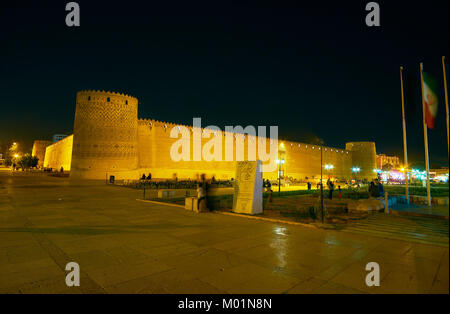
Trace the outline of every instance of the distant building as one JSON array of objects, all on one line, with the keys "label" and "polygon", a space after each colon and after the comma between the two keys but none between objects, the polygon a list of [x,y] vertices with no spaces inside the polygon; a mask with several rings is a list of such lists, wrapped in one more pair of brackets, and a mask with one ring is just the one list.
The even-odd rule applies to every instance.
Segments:
[{"label": "distant building", "polygon": [[52,136],[54,137],[52,138],[54,143],[58,142],[63,139],[67,137],[69,135],[60,134],[56,134]]},{"label": "distant building", "polygon": [[400,166],[401,166],[399,157],[395,156],[388,156],[384,154],[381,154],[377,155],[377,168],[380,169],[384,169],[382,168],[388,165],[392,166],[392,168],[397,169],[395,168],[400,168]]},{"label": "distant building", "polygon": [[0,153],[0,165],[3,165],[4,163],[3,155],[4,154]]},{"label": "distant building", "polygon": [[441,167],[443,168],[435,169],[430,169],[430,179],[436,182],[448,182],[449,180],[449,168],[447,167]]}]

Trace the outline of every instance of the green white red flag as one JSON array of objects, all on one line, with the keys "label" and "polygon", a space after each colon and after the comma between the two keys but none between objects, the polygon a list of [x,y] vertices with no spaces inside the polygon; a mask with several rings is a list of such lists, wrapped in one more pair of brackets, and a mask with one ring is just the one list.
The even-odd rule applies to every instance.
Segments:
[{"label": "green white red flag", "polygon": [[423,73],[424,96],[425,114],[426,123],[429,129],[434,129],[435,125],[435,120],[437,113],[438,109],[437,86],[435,80],[424,72]]}]

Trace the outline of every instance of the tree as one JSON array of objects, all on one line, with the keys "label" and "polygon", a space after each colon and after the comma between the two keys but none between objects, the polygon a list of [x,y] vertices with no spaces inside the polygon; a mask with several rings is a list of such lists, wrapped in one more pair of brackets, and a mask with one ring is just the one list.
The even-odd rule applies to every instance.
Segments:
[{"label": "tree", "polygon": [[5,157],[5,165],[7,166],[11,166],[13,164],[12,159],[10,155],[11,154],[7,154]]},{"label": "tree", "polygon": [[36,156],[32,156],[29,154],[25,154],[25,155],[21,157],[18,161],[18,165],[23,169],[28,169],[34,167],[36,167],[38,163],[38,159]]}]

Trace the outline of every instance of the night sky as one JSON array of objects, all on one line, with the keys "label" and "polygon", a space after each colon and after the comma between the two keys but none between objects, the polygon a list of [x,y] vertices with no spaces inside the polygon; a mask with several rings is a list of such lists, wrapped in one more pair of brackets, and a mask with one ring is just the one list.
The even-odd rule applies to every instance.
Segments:
[{"label": "night sky", "polygon": [[78,1],[81,9],[81,26],[68,28],[65,23],[67,1],[7,4],[0,4],[0,24],[2,35],[0,54],[0,86],[1,92],[0,141],[4,143],[15,140],[29,147],[34,139],[49,139],[55,133],[72,134],[76,92],[85,89],[107,90],[127,93],[139,98],[139,117],[192,125],[192,117],[201,117],[204,125],[278,125],[281,138],[308,142],[314,135],[323,139],[328,146],[344,147],[346,141],[375,141],[378,153],[395,154],[402,158],[401,100],[400,95],[399,66],[404,65],[408,76],[408,135],[410,160],[415,163],[423,160],[423,133],[420,97],[419,62],[424,62],[425,71],[434,76],[439,84],[439,107],[436,129],[429,132],[430,162],[445,165],[447,161],[447,148],[441,56],[449,57],[448,8],[449,1],[378,1],[381,8],[381,27],[367,27],[365,23],[365,5],[370,1],[303,1],[299,2],[231,1]]}]

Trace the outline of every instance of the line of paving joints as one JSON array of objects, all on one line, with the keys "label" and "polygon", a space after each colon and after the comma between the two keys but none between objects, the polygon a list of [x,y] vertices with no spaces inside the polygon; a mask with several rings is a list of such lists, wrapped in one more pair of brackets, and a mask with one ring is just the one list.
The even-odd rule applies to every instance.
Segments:
[{"label": "line of paving joints", "polygon": [[442,254],[441,259],[440,259],[438,267],[434,277],[433,280],[432,284],[430,288],[430,292],[432,290],[436,281],[442,264],[442,262],[445,256],[445,249]]},{"label": "line of paving joints", "polygon": [[[64,252],[50,240],[46,236],[39,232],[35,232],[29,229],[33,227],[36,228],[36,226],[25,217],[21,215],[18,208],[11,202],[12,207],[15,209],[15,213],[17,217],[21,220],[23,225],[33,237],[39,245],[48,255],[54,262],[64,273],[66,272],[65,267],[68,262],[74,261]],[[103,294],[107,292],[91,278],[86,272],[80,271],[80,290],[84,293],[91,293]],[[65,277],[60,279],[65,281]]]}]

